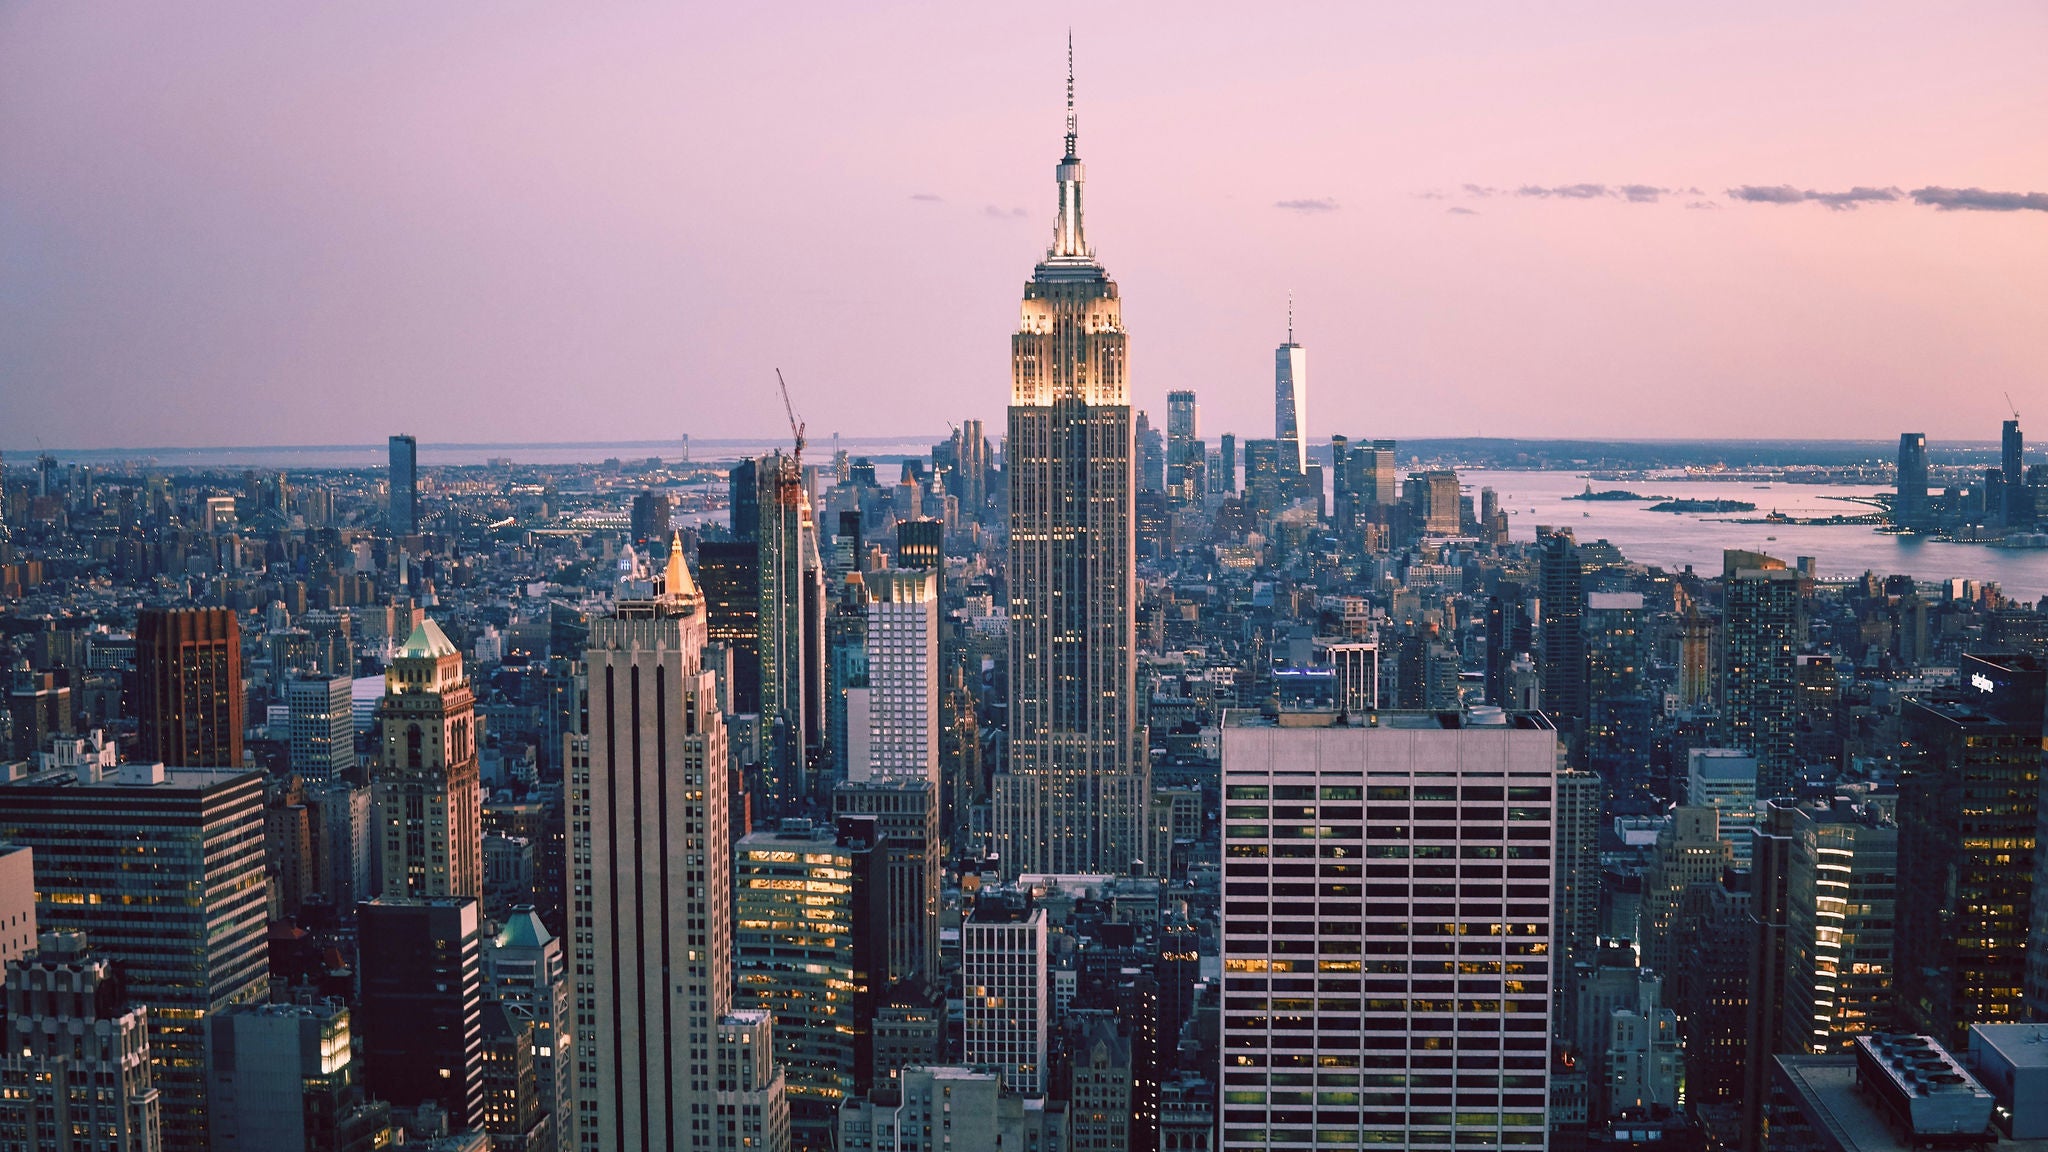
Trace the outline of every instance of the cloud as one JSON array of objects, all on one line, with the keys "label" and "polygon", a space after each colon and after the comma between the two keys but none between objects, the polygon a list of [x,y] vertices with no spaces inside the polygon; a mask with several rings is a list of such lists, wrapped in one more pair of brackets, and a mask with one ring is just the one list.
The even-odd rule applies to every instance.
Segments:
[{"label": "cloud", "polygon": [[2025,210],[2048,211],[2048,193],[2031,192],[2027,193],[1990,191],[1978,188],[1959,189],[1930,186],[1913,190],[1910,195],[1915,204],[1933,207],[1942,211],[2014,211]]},{"label": "cloud", "polygon": [[943,198],[936,194],[926,192],[912,193],[910,199],[914,201],[929,202],[942,202]]},{"label": "cloud", "polygon": [[1438,189],[1432,189],[1414,194],[1418,198],[1432,200],[1442,200],[1447,198],[1447,195],[1442,191]]},{"label": "cloud", "polygon": [[1514,194],[1521,197],[1581,199],[1603,198],[1610,195],[1609,189],[1603,184],[1582,183],[1570,185],[1551,187],[1527,185],[1517,188]]},{"label": "cloud", "polygon": [[982,211],[983,215],[990,218],[1003,219],[1025,217],[1028,213],[1023,207],[1014,207],[1006,209],[993,205],[985,205]]},{"label": "cloud", "polygon": [[1702,200],[1695,200],[1687,203],[1686,208],[1694,210],[1719,210],[1722,206],[1718,203],[1712,201]]},{"label": "cloud", "polygon": [[1853,210],[1863,203],[1892,202],[1902,198],[1898,188],[1854,187],[1846,191],[1826,192],[1799,189],[1790,185],[1765,186],[1745,185],[1726,190],[1729,198],[1737,201],[1753,203],[1788,204],[1809,202],[1820,203],[1834,210]]},{"label": "cloud", "polygon": [[1472,209],[1460,206],[1453,206],[1447,209],[1447,214],[1462,215],[1478,215],[1479,213]]},{"label": "cloud", "polygon": [[1465,196],[1476,198],[1487,198],[1497,195],[1509,195],[1524,198],[1578,200],[1618,199],[1633,203],[1658,203],[1662,197],[1687,192],[1697,195],[1697,190],[1678,189],[1635,183],[1617,185],[1584,182],[1557,186],[1524,185],[1509,189],[1473,184],[1461,185]]},{"label": "cloud", "polygon": [[1329,198],[1304,198],[1276,201],[1275,207],[1285,210],[1305,214],[1316,214],[1336,211],[1339,207],[1337,202]]}]

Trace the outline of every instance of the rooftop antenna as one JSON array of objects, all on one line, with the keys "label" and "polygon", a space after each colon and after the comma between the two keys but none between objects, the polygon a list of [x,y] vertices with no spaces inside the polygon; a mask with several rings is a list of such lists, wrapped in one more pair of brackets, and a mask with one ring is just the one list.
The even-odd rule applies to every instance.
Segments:
[{"label": "rooftop antenna", "polygon": [[1294,295],[1291,288],[1288,293],[1288,342],[1291,346],[1294,342]]},{"label": "rooftop antenna", "polygon": [[1066,122],[1066,150],[1068,158],[1076,155],[1077,133],[1077,117],[1075,109],[1073,37],[1071,27],[1068,31],[1068,68],[1066,90],[1067,115]]}]

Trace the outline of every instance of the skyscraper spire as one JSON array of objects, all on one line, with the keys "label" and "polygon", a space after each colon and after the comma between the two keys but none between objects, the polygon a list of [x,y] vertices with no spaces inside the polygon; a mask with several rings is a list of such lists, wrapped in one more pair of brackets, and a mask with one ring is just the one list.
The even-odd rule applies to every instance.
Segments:
[{"label": "skyscraper spire", "polygon": [[1090,254],[1085,243],[1082,220],[1081,189],[1084,178],[1084,169],[1077,155],[1077,115],[1075,110],[1072,35],[1070,30],[1068,38],[1067,115],[1064,155],[1057,168],[1060,197],[1054,242],[1048,252],[1048,260],[1075,263],[1089,260]]},{"label": "skyscraper spire", "polygon": [[1287,344],[1294,344],[1294,294],[1290,288],[1288,295],[1287,324]]},{"label": "skyscraper spire", "polygon": [[1066,93],[1066,145],[1065,158],[1069,160],[1076,159],[1077,129],[1077,118],[1075,108],[1073,38],[1069,28],[1067,51],[1068,62]]}]

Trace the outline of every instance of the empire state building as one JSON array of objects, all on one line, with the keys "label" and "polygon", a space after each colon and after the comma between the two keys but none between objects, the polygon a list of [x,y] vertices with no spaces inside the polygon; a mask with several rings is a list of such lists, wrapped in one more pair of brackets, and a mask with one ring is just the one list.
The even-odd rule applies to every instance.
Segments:
[{"label": "empire state building", "polygon": [[1011,756],[1008,771],[995,779],[994,833],[1003,873],[1131,873],[1148,870],[1143,858],[1150,779],[1145,736],[1136,711],[1132,409],[1128,397],[1126,345],[1118,290],[1086,243],[1083,225],[1083,166],[1078,157],[1070,43],[1065,154],[1057,166],[1058,207],[1052,245],[1024,288],[1019,329],[1012,338],[1013,391],[1008,428]]}]

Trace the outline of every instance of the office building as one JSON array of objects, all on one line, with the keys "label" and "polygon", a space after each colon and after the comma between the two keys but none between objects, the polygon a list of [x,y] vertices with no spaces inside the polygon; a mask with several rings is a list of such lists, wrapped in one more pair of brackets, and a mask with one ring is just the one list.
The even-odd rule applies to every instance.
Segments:
[{"label": "office building", "polygon": [[1720,695],[1725,746],[1748,749],[1759,760],[1759,795],[1768,798],[1789,795],[1798,764],[1797,723],[1800,706],[1796,657],[1803,631],[1798,574],[1770,556],[1730,551],[1724,561],[1725,624]]},{"label": "office building", "polygon": [[486,1000],[498,1004],[512,1020],[532,1023],[532,1066],[541,1110],[550,1117],[555,1146],[563,1152],[571,1152],[574,1109],[573,1074],[579,1056],[563,945],[548,930],[531,907],[515,907],[493,937],[484,940],[482,955]]},{"label": "office building", "polygon": [[[708,615],[679,548],[671,550],[659,593],[653,599],[620,601],[614,616],[593,621],[586,658],[589,729],[570,752],[571,970],[580,1047],[576,1077],[578,1147],[595,1151],[739,1148],[734,1137],[750,1121],[763,1137],[779,1132],[782,1143],[751,1147],[786,1148],[788,1126],[768,1021],[733,1017],[733,866],[727,736],[714,673],[702,665]],[[756,1108],[752,1118],[716,1109]]]},{"label": "office building", "polygon": [[483,1121],[482,1009],[484,1001],[479,906],[474,898],[393,896],[376,898],[357,907],[359,1014],[367,1088],[374,1097],[405,1109],[431,1102],[443,1110],[457,1130],[476,1129]]},{"label": "office building", "polygon": [[1760,818],[1758,781],[1760,769],[1757,758],[1740,749],[1697,748],[1688,750],[1684,803],[1716,809],[1721,837],[1730,843],[1735,866],[1748,870],[1752,854],[1752,836]]},{"label": "office building", "polygon": [[1280,445],[1283,464],[1298,475],[1307,471],[1306,413],[1307,383],[1306,350],[1295,341],[1292,300],[1290,296],[1286,341],[1275,349],[1275,439]]},{"label": "office building", "polygon": [[42,934],[35,952],[5,964],[5,1050],[0,1052],[0,1147],[27,1152],[158,1152],[163,1147],[146,1009],[130,1001],[110,960],[91,951],[85,933],[56,930]]},{"label": "office building", "polygon": [[1023,900],[991,893],[978,902],[961,927],[963,1022],[963,1058],[969,1066],[1001,1074],[1003,1087],[1024,1097],[1046,1095],[1052,1004],[1046,909],[1028,906]]},{"label": "office building", "polygon": [[927,570],[887,569],[867,574],[867,677],[869,690],[869,756],[865,764],[848,764],[848,780],[918,778],[939,784],[939,622],[936,575]]},{"label": "office building", "polygon": [[1893,966],[1898,879],[1898,830],[1875,809],[1863,810],[1842,802],[1825,808],[1794,807],[1787,888],[1786,969],[1783,993],[1784,1017],[1779,1050],[1819,1054],[1849,1050],[1854,1036],[1894,1028]]},{"label": "office building", "polygon": [[897,526],[897,562],[899,567],[933,572],[942,581],[945,567],[944,538],[945,523],[941,520],[921,518],[898,521]]},{"label": "office building", "polygon": [[1597,951],[1601,896],[1601,871],[1599,851],[1603,794],[1602,779],[1596,774],[1578,770],[1564,770],[1557,773],[1555,800],[1556,853],[1553,861],[1554,925],[1556,975],[1553,981],[1553,1020],[1560,1036],[1573,1035],[1580,964],[1591,964]]},{"label": "office building", "polygon": [[1207,456],[1206,445],[1200,438],[1197,402],[1194,391],[1180,390],[1168,393],[1168,418],[1166,448],[1166,493],[1174,503],[1200,508],[1205,501]]},{"label": "office building", "polygon": [[1541,685],[1543,708],[1556,721],[1569,723],[1576,732],[1587,716],[1587,672],[1586,601],[1578,548],[1571,529],[1561,527],[1539,535]]},{"label": "office building", "polygon": [[2038,660],[2025,656],[1964,655],[1956,695],[1908,701],[1902,706],[1901,729],[1908,746],[1898,801],[1898,862],[1896,978],[1900,1023],[1960,1047],[1971,1024],[2012,1022],[2025,1018],[2024,995],[2048,1007],[2048,958],[2027,947],[2034,900],[2044,708],[2048,698],[2048,674]]},{"label": "office building", "polygon": [[386,1146],[390,1125],[389,1104],[367,1100],[348,1008],[335,1000],[315,1003],[243,1004],[213,1016],[209,1026],[208,1108],[214,1127],[212,1148],[218,1152],[369,1152]]},{"label": "office building", "polygon": [[761,674],[761,716],[769,737],[769,760],[775,794],[783,803],[794,803],[810,794],[811,755],[824,743],[824,575],[810,499],[798,459],[778,452],[758,459],[758,651]]},{"label": "office building", "polygon": [[1931,510],[1928,499],[1928,474],[1925,433],[1903,433],[1900,437],[1896,469],[1896,485],[1892,511],[1892,521],[1900,527],[1919,528],[1928,526]]},{"label": "office building", "polygon": [[[1342,720],[1334,712],[1230,712],[1223,725],[1224,858],[1221,1146],[1226,1149],[1327,1147],[1334,1144],[1414,1147],[1482,1140],[1489,1144],[1546,1147],[1553,943],[1556,733],[1543,715],[1482,708],[1463,713],[1391,712]],[[1321,1091],[1355,1093],[1355,1104],[1333,1110],[1297,1107]]]},{"label": "office building", "polygon": [[389,494],[387,524],[393,536],[409,536],[419,532],[417,472],[418,448],[416,438],[410,435],[394,435],[389,438]]},{"label": "office building", "polygon": [[0,966],[36,950],[38,937],[33,850],[27,846],[0,842]]},{"label": "office building", "polygon": [[758,1009],[739,1009],[721,1016],[717,1024],[711,1082],[716,1086],[704,1111],[717,1117],[710,1146],[720,1152],[787,1152],[793,1146],[784,1071],[775,1059],[771,1015]]},{"label": "office building", "polygon": [[52,673],[31,671],[24,661],[11,675],[7,700],[7,713],[0,725],[0,736],[7,735],[6,729],[11,728],[10,758],[32,760],[47,749],[52,739],[72,733],[74,728],[72,690],[68,685],[59,685]]},{"label": "office building", "polygon": [[839,1152],[992,1152],[1050,1150],[1067,1147],[1064,1115],[1041,1099],[1026,1098],[1009,1087],[998,1073],[963,1066],[933,1065],[905,1069],[893,1101],[856,1100],[842,1112],[839,1134]]},{"label": "office building", "polygon": [[759,464],[752,458],[735,462],[728,471],[728,492],[729,528],[734,541],[753,543],[759,539]]},{"label": "office building", "polygon": [[1732,848],[1721,836],[1716,809],[1708,807],[1680,806],[1672,810],[1656,840],[1643,881],[1643,896],[1636,942],[1645,967],[1665,975],[1672,971],[1680,914],[1687,892],[1695,886],[1714,883],[1733,862]]},{"label": "office building", "polygon": [[697,572],[707,610],[707,635],[710,643],[722,645],[733,654],[729,709],[735,714],[754,715],[761,713],[760,612],[758,545],[752,541],[706,541],[699,543]]},{"label": "office building", "polygon": [[674,505],[665,493],[656,493],[650,489],[635,496],[631,502],[629,522],[631,539],[636,544],[644,547],[654,542],[664,540],[670,536]]},{"label": "office building", "polygon": [[1234,495],[1238,490],[1237,476],[1238,472],[1238,440],[1234,433],[1224,433],[1219,438],[1218,474],[1214,479],[1215,490],[1221,494]]},{"label": "office building", "polygon": [[1025,288],[1019,329],[1012,339],[1013,387],[1005,465],[1009,486],[1010,764],[996,780],[993,840],[1005,877],[1031,872],[1131,873],[1144,849],[1150,770],[1137,705],[1135,663],[1133,437],[1119,291],[1085,241],[1082,212],[1084,169],[1078,157],[1070,68],[1066,151],[1057,168],[1059,203],[1053,243]]},{"label": "office building", "polygon": [[242,765],[245,698],[242,678],[240,627],[235,611],[225,608],[145,609],[139,613],[136,636],[136,681],[141,761],[160,761],[170,767],[238,768]]},{"label": "office building", "polygon": [[1362,712],[1379,707],[1379,654],[1377,641],[1330,644],[1325,658],[1336,675],[1339,710],[1350,712]]},{"label": "office building", "polygon": [[1439,469],[1413,474],[1409,479],[1409,493],[1417,526],[1423,535],[1434,537],[1460,536],[1463,532],[1463,505],[1459,481],[1454,471]]},{"label": "office building", "polygon": [[1585,694],[1586,706],[1586,740],[1589,763],[1609,771],[1648,760],[1651,706],[1646,693],[1649,642],[1643,595],[1635,592],[1587,592],[1582,620],[1586,658]]},{"label": "office building", "polygon": [[41,930],[85,932],[95,952],[117,965],[130,999],[147,1010],[165,1152],[204,1152],[209,1145],[205,1092],[205,1038],[210,1014],[268,995],[263,805],[265,776],[257,772],[126,763],[110,774],[93,765],[34,774],[0,786],[0,841],[32,848],[38,896],[37,919]]},{"label": "office building", "polygon": [[480,1016],[481,1112],[480,1131],[489,1134],[491,1152],[530,1152],[554,1147],[553,1117],[543,1109],[536,1067],[535,1023],[531,1018],[513,1013],[504,1003],[488,999],[483,1002]]},{"label": "office building", "polygon": [[938,789],[925,779],[907,778],[843,783],[833,790],[832,807],[835,818],[873,817],[886,852],[884,918],[886,924],[884,982],[891,985],[912,982],[925,986],[938,979],[943,862]]},{"label": "office building", "polygon": [[734,878],[738,904],[735,936],[736,1000],[740,1007],[765,1011],[773,1015],[775,1044],[785,1077],[793,1145],[799,1148],[829,1148],[840,1104],[869,1078],[862,1065],[871,1061],[870,1030],[873,1016],[873,987],[864,980],[883,951],[883,910],[870,904],[881,895],[883,857],[878,854],[873,817],[849,818],[848,836],[803,820],[785,821],[781,831],[751,833],[737,845]]},{"label": "office building", "polygon": [[395,654],[385,677],[386,691],[378,710],[380,753],[372,781],[381,866],[381,895],[421,897],[462,896],[483,898],[481,794],[473,694],[459,652],[433,620],[423,617]]},{"label": "office building", "polygon": [[2019,526],[2031,523],[2033,517],[2030,497],[2026,489],[2024,462],[2024,442],[2019,420],[2015,418],[2003,422],[2001,441],[2001,471],[1999,489],[2002,498],[2001,519],[2008,526]]},{"label": "office building", "polygon": [[351,694],[353,681],[347,677],[312,676],[286,680],[285,697],[288,713],[290,771],[313,783],[355,779],[356,759]]}]

